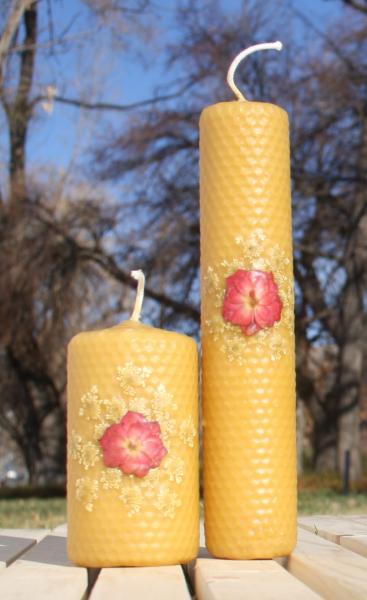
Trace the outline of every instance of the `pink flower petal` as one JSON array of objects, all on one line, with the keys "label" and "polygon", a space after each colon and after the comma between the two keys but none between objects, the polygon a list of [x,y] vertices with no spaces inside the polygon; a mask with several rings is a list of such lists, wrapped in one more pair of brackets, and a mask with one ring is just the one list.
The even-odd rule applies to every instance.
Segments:
[{"label": "pink flower petal", "polygon": [[150,422],[140,413],[129,411],[125,415],[120,422],[112,425],[107,428],[100,440],[100,444],[103,451],[103,458],[106,466],[115,468],[119,468],[126,474],[132,474],[138,477],[143,477],[148,473],[150,469],[158,467],[164,457],[168,453],[160,437],[161,431],[159,423],[155,421]]},{"label": "pink flower petal", "polygon": [[123,465],[120,466],[121,470],[126,474],[135,475],[139,477],[143,477],[148,474],[149,471],[152,467],[151,462],[148,457],[146,457],[142,454],[138,457],[128,456],[124,461]]},{"label": "pink flower petal", "polygon": [[158,466],[164,457],[167,453],[167,449],[160,442],[155,439],[151,439],[145,443],[144,447],[144,451],[149,457],[151,461],[153,467]]},{"label": "pink flower petal", "polygon": [[250,324],[253,319],[253,311],[248,309],[245,305],[232,305],[227,303],[223,310],[223,315],[226,320],[238,325],[246,325]]},{"label": "pink flower petal", "polygon": [[242,331],[246,334],[245,335],[249,336],[253,335],[258,332],[261,328],[256,321],[252,321],[249,325],[241,327]]},{"label": "pink flower petal", "polygon": [[121,421],[126,427],[129,427],[137,423],[139,424],[143,423],[143,424],[147,423],[147,421],[145,417],[140,413],[132,411],[128,411],[125,415]]},{"label": "pink flower petal", "polygon": [[248,271],[243,270],[239,269],[236,273],[226,278],[226,285],[228,290],[232,290],[242,295],[248,293],[252,286],[252,281]]},{"label": "pink flower petal", "polygon": [[275,321],[272,310],[265,306],[258,309],[255,314],[255,320],[260,329],[267,328],[265,327],[270,327]]},{"label": "pink flower petal", "polygon": [[282,309],[282,302],[279,296],[278,287],[272,272],[266,272],[258,270],[248,271],[240,269],[226,279],[226,292],[222,310],[223,318],[227,321],[240,326],[245,335],[253,335],[263,328],[272,326],[275,322],[280,320]]},{"label": "pink flower petal", "polygon": [[161,433],[161,429],[160,425],[158,421],[152,421],[148,423],[149,425],[150,431],[155,435],[157,435]]}]

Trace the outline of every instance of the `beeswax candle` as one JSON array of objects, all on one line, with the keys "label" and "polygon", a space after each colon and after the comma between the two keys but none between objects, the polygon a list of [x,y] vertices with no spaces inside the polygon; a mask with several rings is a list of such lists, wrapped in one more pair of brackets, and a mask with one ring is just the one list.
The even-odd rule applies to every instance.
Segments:
[{"label": "beeswax candle", "polygon": [[80,565],[93,567],[116,566],[142,566],[172,564],[190,561],[196,556],[198,545],[198,445],[197,427],[198,373],[196,342],[189,337],[144,325],[138,321],[142,299],[144,282],[142,272],[133,272],[139,280],[137,302],[131,319],[117,326],[103,330],[80,333],[71,340],[68,350],[68,550],[70,559]]},{"label": "beeswax candle", "polygon": [[[294,548],[296,531],[295,372],[290,181],[288,120],[286,112],[276,105],[247,101],[241,96],[240,100],[212,105],[202,112],[200,124],[202,318],[205,530],[208,549],[217,557],[238,559],[267,558],[288,554]],[[229,77],[242,57],[242,52],[230,70]],[[272,47],[278,45],[262,45],[246,51]]]}]

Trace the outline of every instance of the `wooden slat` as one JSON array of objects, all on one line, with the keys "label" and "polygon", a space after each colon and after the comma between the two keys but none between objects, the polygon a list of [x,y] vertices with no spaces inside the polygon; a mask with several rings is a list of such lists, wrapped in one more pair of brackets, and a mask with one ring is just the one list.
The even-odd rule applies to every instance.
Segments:
[{"label": "wooden slat", "polygon": [[300,528],[297,546],[290,556],[288,562],[288,568],[290,572],[323,597],[330,600],[367,600],[367,560],[359,555]]},{"label": "wooden slat", "polygon": [[68,559],[66,553],[66,538],[61,536],[47,536],[38,544],[33,547],[19,559],[6,569],[2,569],[0,573],[0,597],[9,600],[28,600],[32,598],[39,600],[45,599],[60,600],[80,600],[85,595],[87,588],[87,570],[73,565]]},{"label": "wooden slat", "polygon": [[367,535],[357,535],[353,536],[342,536],[340,539],[340,544],[344,547],[365,557],[367,557]]},{"label": "wooden slat", "polygon": [[304,517],[299,517],[298,522],[300,527],[318,535],[332,542],[339,543],[342,536],[359,535],[367,535],[367,525],[345,517],[321,516],[314,515],[316,516]]},{"label": "wooden slat", "polygon": [[197,600],[270,600],[279,599],[302,600],[313,600],[320,599],[320,596],[304,585],[274,561],[270,560],[236,561],[213,559],[198,559],[195,568],[195,588]]},{"label": "wooden slat", "polygon": [[23,554],[32,546],[36,543],[35,539],[12,536],[0,535],[0,569],[8,566],[22,554]]},{"label": "wooden slat", "polygon": [[8,536],[12,537],[29,538],[34,540],[39,541],[45,537],[50,534],[50,530],[44,529],[18,529],[2,528],[0,531],[0,535]]},{"label": "wooden slat", "polygon": [[168,566],[164,567],[119,568],[105,568],[101,572],[92,591],[90,598],[93,600],[105,600],[115,598],[126,598],[126,600],[190,600],[191,597],[188,591],[187,584],[180,566]]},{"label": "wooden slat", "polygon": [[52,535],[63,536],[67,537],[67,524],[65,523],[58,526],[52,530]]},{"label": "wooden slat", "polygon": [[367,515],[348,515],[348,519],[358,522],[367,526]]},{"label": "wooden slat", "polygon": [[367,558],[367,518],[364,519],[363,516],[355,517],[340,517],[314,516],[312,517],[303,517],[299,518],[299,523],[300,527],[312,532],[315,532],[322,537],[328,540],[339,544],[344,547]]}]

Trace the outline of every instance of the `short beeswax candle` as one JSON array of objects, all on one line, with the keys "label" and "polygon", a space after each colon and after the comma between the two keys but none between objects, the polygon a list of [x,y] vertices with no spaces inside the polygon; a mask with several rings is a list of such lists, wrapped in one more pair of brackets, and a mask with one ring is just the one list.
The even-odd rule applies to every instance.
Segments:
[{"label": "short beeswax candle", "polygon": [[189,561],[196,556],[198,545],[198,444],[197,428],[198,371],[196,342],[187,336],[151,327],[138,322],[143,294],[144,278],[142,272],[132,272],[139,280],[137,301],[131,320],[105,330],[80,333],[71,340],[68,350],[68,554],[76,564],[93,567],[114,566],[142,566],[172,564]]},{"label": "short beeswax candle", "polygon": [[[208,549],[217,557],[238,559],[267,558],[288,554],[294,548],[296,531],[295,373],[290,182],[288,121],[286,112],[273,104],[246,101],[242,96],[239,101],[220,103],[204,109],[200,122],[202,317],[205,530]],[[278,45],[262,45],[248,50],[274,47]]]}]

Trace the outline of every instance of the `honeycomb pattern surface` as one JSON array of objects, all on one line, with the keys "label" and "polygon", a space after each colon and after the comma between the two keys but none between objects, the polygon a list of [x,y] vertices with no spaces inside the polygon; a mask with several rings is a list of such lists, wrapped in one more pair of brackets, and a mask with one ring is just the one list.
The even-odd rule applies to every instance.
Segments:
[{"label": "honeycomb pattern surface", "polygon": [[[224,348],[228,348],[227,332],[220,329],[215,336],[207,324],[222,318],[221,309],[212,289],[206,285],[205,277],[209,270],[225,290],[226,264],[236,259],[241,263],[238,235],[247,240],[254,234],[259,234],[269,256],[276,247],[287,257],[285,271],[292,290],[293,282],[288,118],[284,110],[272,104],[236,101],[213,105],[203,111],[200,122],[200,178],[202,303],[202,351],[205,529],[208,549],[217,557],[237,559],[268,558],[289,554],[296,543],[296,456],[294,327],[281,320],[276,330],[286,350],[281,357],[274,358],[270,347],[252,345],[250,350],[244,350],[241,365]],[[291,297],[293,320],[293,291]]]},{"label": "honeycomb pattern surface", "polygon": [[[85,406],[82,401],[87,391],[97,385],[103,397],[123,396],[116,380],[116,367],[126,364],[133,364],[154,374],[154,383],[173,394],[170,401],[175,405],[175,418],[177,423],[191,423],[196,431],[198,418],[198,360],[196,343],[189,337],[127,321],[126,323],[106,330],[80,333],[71,340],[68,350],[68,552],[71,560],[80,565],[93,567],[116,566],[152,566],[187,562],[196,556],[198,548],[199,503],[198,492],[198,436],[193,434],[186,445],[175,431],[169,434],[169,448],[174,450],[179,465],[184,471],[184,476],[177,476],[178,484],[171,484],[175,491],[173,510],[170,514],[158,509],[163,507],[153,501],[145,500],[139,508],[139,512],[129,511],[116,489],[104,489],[99,485],[98,495],[92,496],[93,504],[88,510],[76,495],[77,481],[86,476],[93,481],[111,469],[106,468],[101,457],[87,470],[70,456],[73,437],[95,443],[91,422],[82,416]],[[153,491],[156,497],[162,499],[159,481]],[[151,471],[159,471],[170,455],[170,450],[159,467]],[[145,480],[132,476],[138,486]],[[88,405],[88,410],[93,410],[93,406]]]}]

